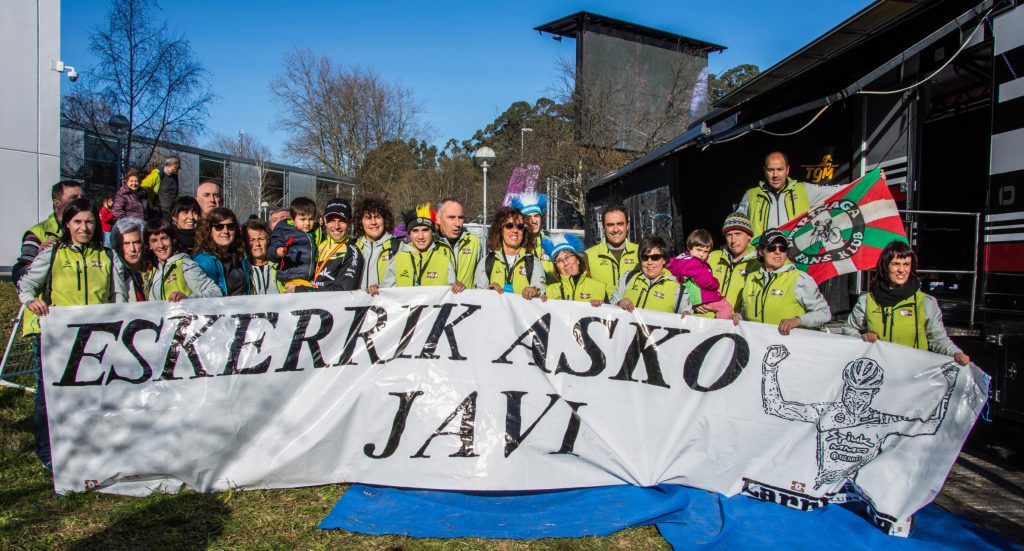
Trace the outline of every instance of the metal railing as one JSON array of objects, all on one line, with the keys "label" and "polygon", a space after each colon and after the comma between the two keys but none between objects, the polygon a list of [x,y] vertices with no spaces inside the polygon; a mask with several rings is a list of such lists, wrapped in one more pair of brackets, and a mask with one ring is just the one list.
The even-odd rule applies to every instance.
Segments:
[{"label": "metal railing", "polygon": [[[916,210],[900,210],[901,215],[923,215],[946,216],[974,217],[973,261],[971,270],[947,270],[935,269],[925,270],[919,269],[918,273],[971,275],[970,311],[969,316],[969,328],[974,330],[976,305],[977,301],[978,267],[980,248],[980,229],[981,213],[973,212],[938,211]],[[916,238],[916,229],[917,220],[903,218],[910,229],[909,234],[913,244],[913,239]]]}]

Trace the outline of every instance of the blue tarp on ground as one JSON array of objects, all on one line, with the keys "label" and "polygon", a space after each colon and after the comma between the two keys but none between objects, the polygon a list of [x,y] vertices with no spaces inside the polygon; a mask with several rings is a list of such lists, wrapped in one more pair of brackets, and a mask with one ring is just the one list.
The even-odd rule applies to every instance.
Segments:
[{"label": "blue tarp on ground", "polygon": [[930,505],[916,515],[916,526],[909,539],[890,537],[878,530],[859,512],[859,505],[831,506],[815,511],[803,512],[741,496],[729,498],[694,488],[664,485],[648,489],[629,485],[544,492],[497,494],[414,490],[358,485],[352,485],[319,527],[378,535],[389,534],[438,538],[472,537],[526,539],[607,535],[627,527],[655,524],[663,536],[676,549],[745,549],[767,546],[791,549],[848,549],[852,550],[1023,549],[961,517]]}]

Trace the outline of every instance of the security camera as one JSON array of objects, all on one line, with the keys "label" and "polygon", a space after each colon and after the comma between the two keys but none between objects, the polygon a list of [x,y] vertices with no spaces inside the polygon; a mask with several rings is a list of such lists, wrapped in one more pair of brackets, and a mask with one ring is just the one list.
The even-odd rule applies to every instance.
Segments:
[{"label": "security camera", "polygon": [[67,76],[71,82],[75,82],[79,79],[79,74],[73,67],[67,66]]}]

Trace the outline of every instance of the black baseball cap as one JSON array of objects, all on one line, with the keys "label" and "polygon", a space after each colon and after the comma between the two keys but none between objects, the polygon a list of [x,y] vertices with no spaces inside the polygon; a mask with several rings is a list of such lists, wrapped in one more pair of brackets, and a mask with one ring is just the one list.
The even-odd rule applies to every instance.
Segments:
[{"label": "black baseball cap", "polygon": [[778,229],[774,228],[767,230],[760,236],[759,247],[766,248],[777,242],[781,242],[782,244],[789,245],[789,241],[785,233]]},{"label": "black baseball cap", "polygon": [[348,200],[341,198],[335,198],[328,201],[324,211],[324,219],[330,218],[332,216],[339,216],[347,221],[351,219],[351,207]]}]

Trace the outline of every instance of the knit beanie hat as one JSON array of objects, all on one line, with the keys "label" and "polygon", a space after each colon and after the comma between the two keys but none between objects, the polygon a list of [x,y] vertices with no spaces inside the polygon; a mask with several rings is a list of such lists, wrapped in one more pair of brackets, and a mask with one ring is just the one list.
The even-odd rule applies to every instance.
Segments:
[{"label": "knit beanie hat", "polygon": [[742,231],[753,237],[753,231],[751,221],[741,213],[735,212],[728,216],[725,220],[722,231],[723,235],[731,231],[736,230]]}]

